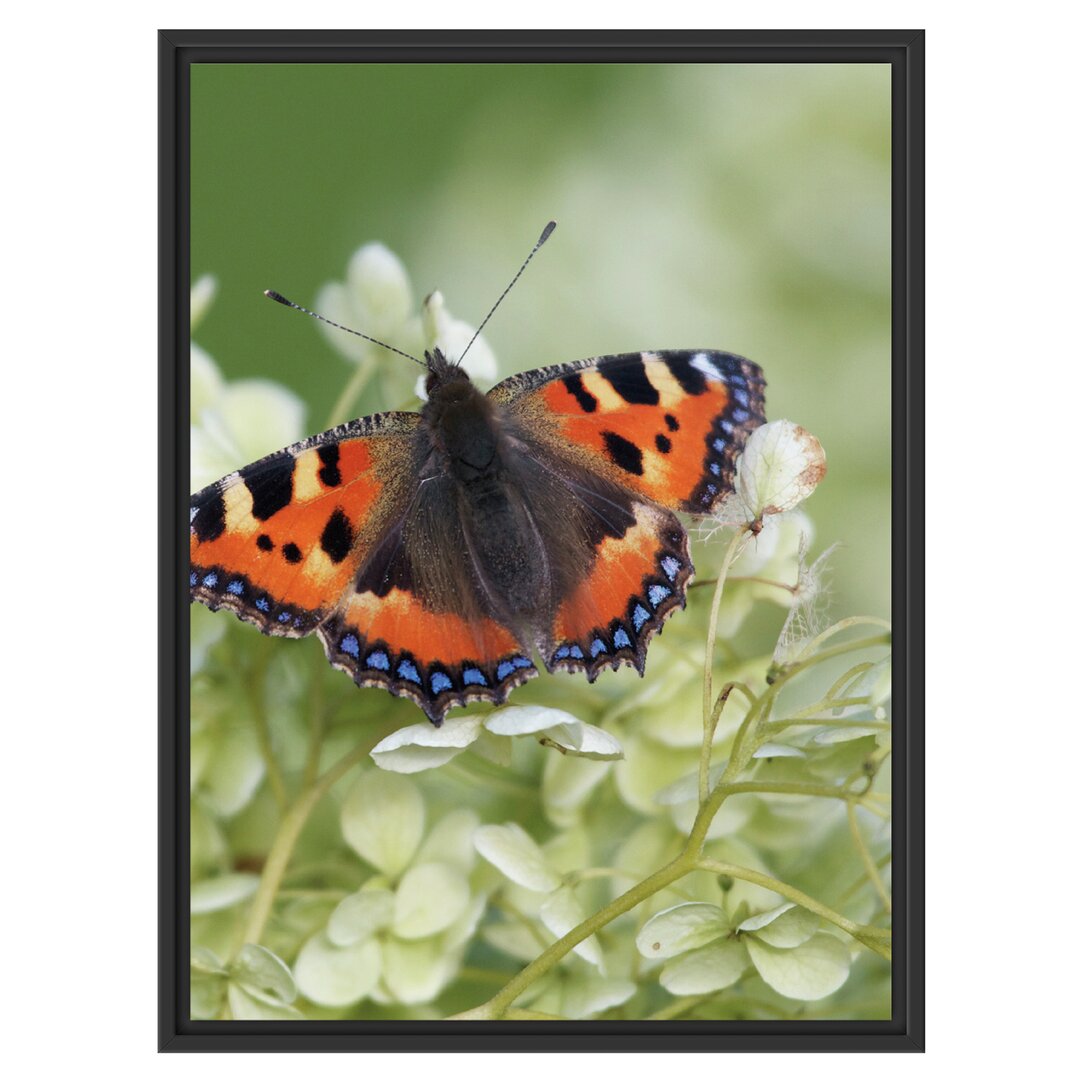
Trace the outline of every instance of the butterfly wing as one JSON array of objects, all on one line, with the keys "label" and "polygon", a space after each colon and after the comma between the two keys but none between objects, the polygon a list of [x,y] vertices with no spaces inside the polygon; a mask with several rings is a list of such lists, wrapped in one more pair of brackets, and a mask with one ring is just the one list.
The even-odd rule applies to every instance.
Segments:
[{"label": "butterfly wing", "polygon": [[527,372],[502,381],[488,395],[500,407],[509,431],[527,448],[528,456],[593,515],[588,550],[555,608],[545,662],[549,669],[585,670],[591,682],[603,668],[629,662],[643,672],[648,641],[675,608],[685,606],[685,588],[693,573],[686,532],[673,510],[703,515],[732,489],[735,462],[753,428],[764,422],[764,380],[757,364],[731,354],[701,350],[609,356]]},{"label": "butterfly wing", "polygon": [[283,449],[228,476],[192,497],[190,531],[190,595],[214,610],[226,608],[267,634],[296,637],[318,633],[332,665],[349,673],[360,686],[379,686],[415,701],[437,726],[448,708],[475,700],[503,701],[510,689],[537,674],[514,635],[484,612],[460,558],[462,543],[452,537],[461,529],[441,478],[422,484],[419,471],[428,449],[418,413],[388,413],[357,420]]},{"label": "butterfly wing", "polygon": [[521,421],[532,438],[664,507],[694,514],[707,514],[732,487],[735,462],[752,430],[764,422],[764,378],[757,364],[733,354],[706,350],[677,350],[613,355],[529,371],[506,379],[491,390],[488,396]]},{"label": "butterfly wing", "polygon": [[225,477],[192,497],[190,509],[190,596],[214,610],[226,608],[267,634],[296,637],[308,635],[335,611],[366,555],[409,502],[408,476],[400,463],[409,462],[420,416],[410,413],[386,413],[350,422],[274,453]]}]

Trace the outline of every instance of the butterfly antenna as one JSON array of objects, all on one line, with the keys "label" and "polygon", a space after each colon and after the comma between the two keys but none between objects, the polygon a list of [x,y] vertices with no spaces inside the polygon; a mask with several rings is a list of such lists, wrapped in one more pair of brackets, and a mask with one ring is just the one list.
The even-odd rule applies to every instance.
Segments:
[{"label": "butterfly antenna", "polygon": [[304,313],[333,327],[340,329],[414,361],[422,367],[426,367],[423,361],[397,348],[379,340],[337,323],[319,314],[293,302],[273,290],[265,290],[264,295],[281,304]]},{"label": "butterfly antenna", "polygon": [[502,301],[520,277],[533,257],[549,237],[556,227],[556,221],[549,221],[543,230],[538,240],[518,271],[493,306],[474,334],[470,341],[456,362],[460,364],[475,341]]}]

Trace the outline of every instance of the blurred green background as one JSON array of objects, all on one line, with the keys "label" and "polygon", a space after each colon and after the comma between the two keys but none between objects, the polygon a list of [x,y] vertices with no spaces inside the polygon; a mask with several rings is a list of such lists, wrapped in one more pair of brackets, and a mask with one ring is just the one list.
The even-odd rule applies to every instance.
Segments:
[{"label": "blurred green background", "polygon": [[[887,65],[202,65],[192,68],[192,274],[214,273],[220,291],[197,337],[229,378],[260,376],[284,382],[308,403],[308,428],[318,431],[352,370],[307,319],[266,302],[261,291],[272,287],[307,305],[326,281],[342,278],[351,253],[364,242],[381,241],[403,258],[419,298],[439,287],[455,317],[479,323],[550,217],[561,227],[484,333],[499,359],[500,374],[598,354],[645,349],[711,347],[743,354],[762,364],[769,382],[768,414],[796,421],[816,434],[828,453],[829,475],[807,507],[817,529],[815,551],[838,539],[846,546],[834,562],[834,614],[890,614],[890,73]],[[372,385],[358,412],[401,406]]]}]

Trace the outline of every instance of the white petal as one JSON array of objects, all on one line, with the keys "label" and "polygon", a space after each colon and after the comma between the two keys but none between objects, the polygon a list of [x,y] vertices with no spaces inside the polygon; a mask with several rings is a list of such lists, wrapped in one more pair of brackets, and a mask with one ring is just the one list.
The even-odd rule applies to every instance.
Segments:
[{"label": "white petal", "polygon": [[193,885],[190,892],[190,911],[192,915],[204,914],[233,907],[252,896],[258,887],[259,879],[256,874],[232,873],[201,881]]},{"label": "white petal", "polygon": [[648,920],[637,935],[636,944],[641,955],[650,958],[666,959],[709,943],[728,932],[730,924],[726,913],[716,905],[704,903],[688,903],[675,906],[659,913]]},{"label": "white petal", "polygon": [[217,278],[211,274],[203,274],[192,284],[190,292],[190,327],[192,331],[199,325],[211,306],[217,292],[218,284]]},{"label": "white petal", "polygon": [[436,997],[457,972],[460,962],[458,956],[447,952],[443,941],[438,937],[407,941],[391,936],[383,946],[384,983],[395,1000],[407,1004],[417,1004],[429,1001]]},{"label": "white petal", "polygon": [[776,948],[758,940],[752,935],[745,937],[746,945],[755,966],[766,983],[783,996],[799,1000],[818,1000],[831,994],[847,980],[850,966],[850,952],[836,937],[826,933],[818,933],[796,948]]},{"label": "white petal", "polygon": [[800,945],[814,935],[820,924],[819,917],[806,909],[787,902],[786,904],[746,920],[738,926],[741,932],[752,933],[756,939],[778,948],[792,948]]},{"label": "white petal", "polygon": [[412,939],[432,936],[449,927],[464,913],[470,899],[468,882],[460,871],[443,863],[433,862],[412,866],[403,876],[396,891],[393,926],[393,932],[399,937]]},{"label": "white petal", "polygon": [[481,820],[474,810],[466,808],[459,808],[446,814],[436,822],[417,853],[416,863],[439,861],[456,867],[467,874],[471,870],[477,859],[473,839]]},{"label": "white petal", "polygon": [[624,757],[622,746],[616,738],[602,729],[590,724],[582,723],[580,742],[576,748],[567,748],[570,755],[598,761],[611,761],[618,760]]},{"label": "white petal", "polygon": [[538,705],[534,706],[513,706],[495,710],[486,717],[483,725],[494,734],[508,736],[520,736],[545,732],[551,729],[566,729],[566,737],[575,748],[580,745],[583,723],[567,711]]},{"label": "white petal", "polygon": [[559,887],[561,879],[548,865],[539,847],[531,837],[515,822],[502,825],[483,825],[476,830],[474,841],[477,851],[512,881],[532,891],[544,893],[551,892]]},{"label": "white petal", "polygon": [[684,995],[715,992],[734,985],[750,962],[742,942],[731,940],[717,942],[678,956],[667,964],[661,972],[659,981],[671,994]]},{"label": "white petal", "polygon": [[190,347],[190,414],[193,422],[197,421],[206,407],[211,405],[224,388],[225,381],[218,367],[208,353],[193,342]]},{"label": "white petal", "polygon": [[575,974],[568,982],[564,992],[562,1014],[572,1019],[581,1019],[620,1005],[629,1000],[635,992],[636,986],[630,979],[606,977],[592,974]]},{"label": "white petal", "polygon": [[438,729],[427,721],[399,729],[382,740],[371,752],[372,758],[380,768],[391,772],[411,773],[437,767],[447,762],[476,740],[481,730],[482,717],[473,715],[450,718]]},{"label": "white petal", "polygon": [[413,783],[396,774],[374,769],[358,779],[346,797],[341,810],[342,832],[347,843],[364,859],[391,878],[396,878],[409,863],[418,847],[424,831],[425,811],[422,797]]},{"label": "white petal", "polygon": [[246,943],[230,968],[230,978],[246,990],[260,997],[269,997],[287,1005],[296,999],[297,989],[291,972],[286,964],[270,950],[262,946]]},{"label": "white petal", "polygon": [[380,945],[371,938],[349,947],[339,948],[331,943],[323,931],[308,940],[301,949],[294,966],[295,979],[301,993],[311,1001],[329,1007],[340,1007],[359,1001],[370,993],[379,979],[382,967]]},{"label": "white petal", "polygon": [[226,430],[241,459],[236,461],[232,467],[239,468],[302,438],[305,426],[305,405],[293,392],[280,384],[265,379],[248,379],[230,383],[206,412],[213,413]]},{"label": "white petal", "polygon": [[394,894],[387,889],[363,889],[344,898],[333,911],[327,924],[326,932],[330,943],[340,947],[354,945],[367,939],[391,924],[394,911]]},{"label": "white petal", "polygon": [[408,275],[400,259],[381,243],[369,243],[357,250],[350,261],[346,281],[350,301],[361,323],[351,328],[385,341],[394,337],[404,325],[412,307],[412,291]]}]

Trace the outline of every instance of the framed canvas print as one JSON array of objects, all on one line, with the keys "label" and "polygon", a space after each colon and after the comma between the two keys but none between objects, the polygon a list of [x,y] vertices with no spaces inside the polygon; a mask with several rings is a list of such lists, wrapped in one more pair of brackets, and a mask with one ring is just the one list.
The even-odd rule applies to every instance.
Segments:
[{"label": "framed canvas print", "polygon": [[172,1050],[922,1049],[922,35],[918,32],[167,32],[161,32],[161,1047]]}]

